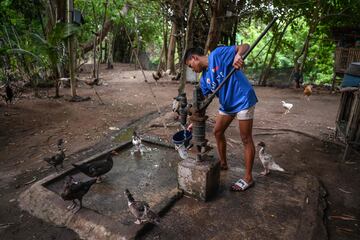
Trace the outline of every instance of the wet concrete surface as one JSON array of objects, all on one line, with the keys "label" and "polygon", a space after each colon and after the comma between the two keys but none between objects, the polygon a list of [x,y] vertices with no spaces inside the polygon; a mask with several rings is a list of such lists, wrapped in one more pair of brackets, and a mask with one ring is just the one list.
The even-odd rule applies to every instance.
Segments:
[{"label": "wet concrete surface", "polygon": [[[169,211],[161,214],[161,224],[148,229],[148,225],[134,226],[134,219],[127,210],[126,201],[122,192],[127,187],[132,191],[136,199],[148,201],[151,206],[157,205],[160,200],[166,198],[166,194],[172,189],[177,187],[176,170],[179,157],[174,149],[151,144],[147,146],[153,149],[150,153],[145,153],[143,157],[137,154],[131,155],[131,149],[127,147],[114,156],[114,169],[108,175],[104,182],[96,185],[84,199],[84,206],[110,218],[114,220],[124,227],[128,227],[133,234],[128,235],[141,239],[328,239],[324,221],[325,208],[330,206],[333,215],[352,214],[356,219],[358,215],[348,209],[357,209],[358,204],[350,194],[346,194],[341,198],[347,209],[334,209],[333,202],[338,201],[334,194],[326,195],[319,178],[332,193],[340,187],[332,183],[342,181],[335,177],[338,170],[337,166],[341,166],[340,171],[347,171],[340,163],[336,163],[339,152],[336,146],[291,131],[255,129],[254,138],[256,142],[261,140],[266,142],[270,152],[274,158],[287,172],[272,172],[266,177],[259,177],[258,173],[263,169],[257,155],[255,160],[254,171],[256,185],[245,192],[229,192],[229,185],[243,175],[243,146],[234,140],[233,144],[228,146],[230,151],[228,155],[230,170],[221,172],[221,182],[218,196],[205,203],[186,197],[177,201]],[[59,180],[47,186],[58,194],[63,182]],[[342,226],[337,223],[334,229],[350,229],[354,235],[359,234],[348,225]],[[350,176],[340,185],[350,192],[356,191],[345,187],[351,181]],[[233,138],[237,132],[236,128],[230,127],[228,135]],[[77,218],[89,218],[86,211],[80,212]],[[85,175],[75,174],[75,178],[81,178]],[[332,201],[326,202],[326,197]],[[329,220],[335,219],[332,215]]]},{"label": "wet concrete surface", "polygon": [[[92,186],[90,190],[85,196],[83,200],[83,205],[90,209],[94,210],[100,214],[111,217],[127,225],[133,222],[133,217],[129,214],[126,197],[124,195],[124,190],[128,188],[136,200],[146,201],[150,206],[154,206],[160,203],[166,197],[171,190],[177,187],[177,179],[176,175],[177,165],[179,158],[174,149],[155,144],[144,143],[146,152],[142,154],[138,152],[131,153],[135,149],[131,144],[125,148],[118,151],[118,155],[113,156],[114,165],[111,171],[106,174],[103,181]],[[63,191],[64,179],[69,175],[63,175],[62,177],[44,185],[49,189],[59,195]],[[69,174],[77,180],[85,181],[90,178],[78,171],[70,171]]]},{"label": "wet concrete surface", "polygon": [[291,176],[283,173],[274,173],[271,178],[258,178],[254,187],[244,192],[230,192],[229,187],[232,181],[237,178],[243,168],[235,167],[226,172],[222,172],[221,185],[218,196],[211,201],[206,203],[185,197],[179,200],[175,206],[164,217],[161,224],[140,239],[259,239],[313,239],[316,230],[316,239],[326,239],[326,230],[320,221],[316,215],[321,187],[316,179],[308,175]]}]

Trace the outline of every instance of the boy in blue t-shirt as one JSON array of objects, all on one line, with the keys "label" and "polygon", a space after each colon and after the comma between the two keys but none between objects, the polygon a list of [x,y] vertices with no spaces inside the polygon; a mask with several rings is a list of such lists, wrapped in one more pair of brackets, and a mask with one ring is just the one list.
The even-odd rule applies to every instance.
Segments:
[{"label": "boy in blue t-shirt", "polygon": [[[257,98],[253,88],[244,74],[240,71],[235,71],[228,80],[216,94],[219,99],[220,106],[219,113],[216,119],[216,123],[214,129],[214,133],[216,140],[218,153],[222,170],[228,170],[226,155],[226,144],[225,131],[228,127],[234,118],[238,119],[241,138],[244,146],[244,152],[246,172],[244,178],[240,179],[231,186],[231,190],[236,191],[244,191],[253,185],[252,169],[255,155],[255,149],[252,137],[252,131],[254,111]],[[197,48],[191,48],[187,50],[184,56],[184,63],[198,73],[202,72],[202,76],[200,80],[200,86],[204,96],[211,94],[224,79],[233,68],[239,69],[243,67],[244,63],[242,56],[249,48],[249,44],[243,44],[238,46],[226,46],[218,47],[212,51],[208,57],[204,55],[201,49]]]}]

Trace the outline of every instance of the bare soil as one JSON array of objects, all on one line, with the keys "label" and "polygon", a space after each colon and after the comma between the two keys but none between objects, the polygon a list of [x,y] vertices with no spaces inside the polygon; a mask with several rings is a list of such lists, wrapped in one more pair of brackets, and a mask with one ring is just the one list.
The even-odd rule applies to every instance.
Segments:
[{"label": "bare soil", "polygon": [[[65,139],[66,155],[65,167],[102,149],[109,149],[114,142],[114,136],[121,131],[115,129],[136,128],[142,133],[159,135],[166,140],[170,140],[172,135],[178,129],[171,111],[172,100],[177,94],[178,83],[166,76],[155,83],[150,71],[145,72],[148,82],[144,83],[144,78],[141,71],[135,70],[133,65],[123,64],[115,64],[113,70],[107,70],[102,65],[101,84],[93,88],[80,81],[78,85],[77,92],[79,96],[91,96],[91,101],[77,102],[69,102],[70,88],[61,88],[62,97],[57,99],[51,98],[54,94],[53,90],[41,90],[41,98],[34,98],[32,92],[25,93],[11,105],[0,104],[0,239],[78,239],[77,234],[68,229],[58,227],[42,221],[19,209],[17,202],[18,195],[26,189],[31,183],[48,175],[54,171],[42,159],[51,155],[55,152],[57,139],[61,138]],[[285,131],[293,133],[285,146],[277,144],[277,138],[267,138],[273,154],[288,168],[297,165],[317,176],[323,183],[328,192],[328,200],[327,223],[330,239],[358,239],[360,233],[358,224],[360,219],[359,192],[356,183],[360,181],[359,166],[359,156],[354,154],[347,163],[340,162],[343,149],[340,144],[333,144],[335,121],[340,95],[316,90],[309,101],[305,100],[301,90],[255,87],[260,102],[257,105],[254,126],[255,141],[260,140],[262,136],[273,136]],[[231,159],[241,155],[241,145],[236,123],[232,123],[227,133],[228,139],[228,154]],[[218,103],[215,99],[208,109],[208,138],[211,145],[215,146],[211,131],[217,111]],[[284,115],[284,110],[281,105],[281,100],[293,103],[294,107],[289,114]],[[192,98],[192,84],[186,84],[187,97]],[[345,220],[336,216],[352,215],[357,221]],[[79,79],[86,79],[90,74],[90,70],[80,73]],[[327,162],[326,155],[317,152],[331,154],[332,160]],[[166,129],[162,127],[164,121],[171,126]],[[301,140],[303,136],[309,139],[305,145]],[[297,158],[292,157],[294,152],[301,153]],[[257,160],[254,169],[259,170],[260,166]],[[159,118],[157,103],[162,111]],[[101,98],[96,96],[94,88]],[[313,144],[311,138],[318,143]]]}]

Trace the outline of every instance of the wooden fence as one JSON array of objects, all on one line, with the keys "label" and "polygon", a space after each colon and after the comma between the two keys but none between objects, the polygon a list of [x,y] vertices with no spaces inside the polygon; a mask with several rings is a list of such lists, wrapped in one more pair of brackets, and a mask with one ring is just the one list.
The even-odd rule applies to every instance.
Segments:
[{"label": "wooden fence", "polygon": [[349,65],[353,62],[360,62],[360,49],[356,48],[349,48],[337,47],[335,51],[335,72],[338,73],[345,73],[345,72]]}]

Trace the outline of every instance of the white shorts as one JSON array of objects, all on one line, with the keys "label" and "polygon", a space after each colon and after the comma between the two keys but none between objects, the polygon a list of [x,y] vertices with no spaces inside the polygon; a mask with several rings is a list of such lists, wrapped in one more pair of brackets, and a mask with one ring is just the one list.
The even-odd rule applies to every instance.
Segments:
[{"label": "white shorts", "polygon": [[227,115],[236,117],[238,120],[249,120],[254,118],[255,105],[247,109],[242,110],[239,112],[235,114],[230,114],[223,112],[219,110],[219,114],[222,115]]}]

